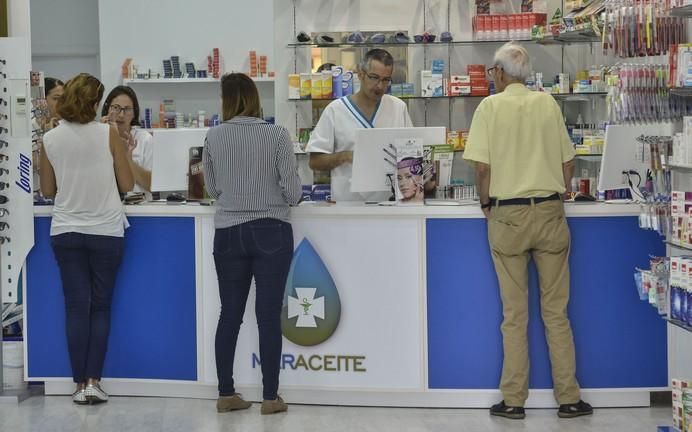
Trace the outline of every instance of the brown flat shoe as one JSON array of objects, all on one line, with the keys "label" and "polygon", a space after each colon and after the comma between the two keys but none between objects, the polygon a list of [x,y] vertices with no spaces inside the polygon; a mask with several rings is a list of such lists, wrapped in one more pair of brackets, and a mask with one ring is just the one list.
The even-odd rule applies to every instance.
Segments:
[{"label": "brown flat shoe", "polygon": [[217,401],[216,407],[218,413],[231,412],[229,411],[242,410],[247,409],[251,407],[251,402],[245,401],[240,394],[237,393],[232,396],[220,396]]},{"label": "brown flat shoe", "polygon": [[287,411],[288,406],[281,397],[277,397],[277,399],[273,400],[263,400],[261,407],[261,414],[264,415],[273,414]]}]

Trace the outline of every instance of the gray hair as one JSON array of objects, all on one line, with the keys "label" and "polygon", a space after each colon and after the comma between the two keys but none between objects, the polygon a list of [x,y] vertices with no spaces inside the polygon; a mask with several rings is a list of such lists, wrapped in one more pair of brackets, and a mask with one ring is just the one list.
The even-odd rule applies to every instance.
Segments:
[{"label": "gray hair", "polygon": [[369,51],[364,55],[359,65],[359,69],[367,72],[369,68],[371,61],[375,60],[383,63],[386,67],[393,66],[394,60],[391,54],[387,51],[383,49],[376,48]]},{"label": "gray hair", "polygon": [[509,42],[498,49],[494,56],[494,64],[501,67],[507,75],[514,79],[524,81],[528,78],[532,70],[531,59],[526,49],[522,46],[513,42]]}]

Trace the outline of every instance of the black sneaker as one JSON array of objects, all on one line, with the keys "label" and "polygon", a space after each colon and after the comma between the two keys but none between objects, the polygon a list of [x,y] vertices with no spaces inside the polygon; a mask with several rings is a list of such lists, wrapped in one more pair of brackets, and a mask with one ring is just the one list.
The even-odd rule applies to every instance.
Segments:
[{"label": "black sneaker", "polygon": [[558,412],[558,417],[563,418],[571,418],[593,414],[593,409],[591,405],[581,400],[577,403],[571,404],[566,404],[560,405]]},{"label": "black sneaker", "polygon": [[490,409],[490,414],[494,416],[499,416],[511,419],[525,419],[525,411],[523,407],[513,407],[507,406],[504,401],[504,400],[497,404],[493,405]]}]

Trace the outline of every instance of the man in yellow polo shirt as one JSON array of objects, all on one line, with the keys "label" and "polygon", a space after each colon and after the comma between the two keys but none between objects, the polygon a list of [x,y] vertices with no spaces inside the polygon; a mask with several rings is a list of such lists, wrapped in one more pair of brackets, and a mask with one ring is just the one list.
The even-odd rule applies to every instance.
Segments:
[{"label": "man in yellow polo shirt", "polygon": [[491,251],[500,287],[504,318],[501,328],[503,337],[504,359],[500,387],[504,400],[490,408],[490,414],[516,419],[525,418],[524,404],[528,396],[529,362],[527,333],[528,315],[528,261],[532,256],[539,274],[542,316],[549,348],[555,397],[559,405],[558,416],[566,418],[592,414],[592,407],[580,399],[580,391],[575,374],[575,352],[571,328],[567,313],[569,294],[569,263],[570,235],[561,198],[570,184],[573,173],[575,152],[566,130],[560,108],[549,94],[529,91],[523,84],[532,70],[528,52],[520,45],[508,43],[495,53],[494,66],[488,70],[499,93],[483,100],[474,114],[464,158],[475,163],[477,186],[483,211],[488,220],[488,234]]}]

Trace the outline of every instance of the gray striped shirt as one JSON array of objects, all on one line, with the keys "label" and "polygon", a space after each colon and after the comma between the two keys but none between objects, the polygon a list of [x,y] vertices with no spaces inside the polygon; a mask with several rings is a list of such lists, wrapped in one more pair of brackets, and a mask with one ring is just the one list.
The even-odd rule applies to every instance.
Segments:
[{"label": "gray striped shirt", "polygon": [[216,200],[215,228],[225,228],[264,218],[273,218],[288,222],[290,218],[289,206],[298,204],[302,194],[301,182],[298,173],[295,155],[289,133],[285,128],[267,123],[260,119],[248,117],[236,117],[210,129],[207,134],[203,152],[203,158],[205,185],[210,196]]}]

